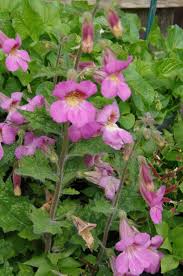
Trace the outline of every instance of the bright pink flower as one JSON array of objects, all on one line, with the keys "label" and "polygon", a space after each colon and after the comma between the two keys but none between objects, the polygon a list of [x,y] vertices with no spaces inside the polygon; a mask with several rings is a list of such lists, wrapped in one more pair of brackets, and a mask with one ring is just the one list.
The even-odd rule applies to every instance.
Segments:
[{"label": "bright pink flower", "polygon": [[90,122],[80,128],[77,128],[77,127],[73,125],[69,127],[68,134],[69,132],[69,138],[72,142],[76,142],[80,140],[81,139],[88,139],[96,136],[99,135],[100,129],[101,128],[100,124],[94,121],[95,122]]},{"label": "bright pink flower", "polygon": [[102,126],[101,130],[102,134],[102,137],[105,143],[109,145],[113,148],[117,150],[121,149],[124,145],[125,144],[129,144],[133,142],[133,139],[131,134],[125,130],[118,127],[116,123],[120,116],[119,111],[118,105],[114,102],[113,104],[105,106],[98,114],[97,118],[97,122],[98,122],[103,125]]},{"label": "bright pink flower", "polygon": [[95,166],[93,171],[89,171],[84,173],[86,179],[91,182],[94,183],[104,190],[106,198],[107,198],[112,201],[119,187],[120,182],[121,181],[114,176],[113,177],[114,172],[113,168],[106,162],[105,162],[101,159],[102,155],[98,155],[90,156],[89,155],[85,157],[85,162],[87,166],[91,167]]},{"label": "bright pink flower", "polygon": [[43,150],[41,151],[46,152],[49,150],[49,146],[55,144],[55,140],[46,136],[38,136],[40,137],[35,136],[32,132],[28,132],[25,134],[24,141],[24,145],[22,145],[16,148],[15,153],[15,155],[17,159],[21,159],[24,156],[29,156],[34,155],[35,151],[38,149]]},{"label": "bright pink flower", "polygon": [[109,50],[108,49],[105,55],[104,53],[104,66],[101,71],[101,73],[103,76],[101,91],[102,95],[106,97],[107,98],[111,98],[117,96],[118,96],[123,100],[121,101],[126,101],[131,95],[131,91],[126,82],[125,81],[124,76],[120,72],[128,67],[128,65],[132,62],[132,58],[133,57],[129,56],[127,61],[118,60],[115,58],[113,53]]},{"label": "bright pink flower", "polygon": [[156,236],[151,239],[148,233],[140,233],[136,228],[129,226],[127,219],[123,218],[120,224],[120,240],[115,246],[116,250],[123,252],[119,255],[118,255],[115,261],[115,265],[116,273],[119,273],[119,275],[137,275],[135,276],[141,275],[144,271],[149,272],[153,274],[158,272],[162,255],[156,249],[162,244],[163,240],[161,236]]},{"label": "bright pink flower", "polygon": [[139,174],[140,188],[140,192],[147,204],[150,208],[150,216],[152,220],[155,224],[158,224],[162,222],[163,201],[163,198],[166,191],[166,186],[161,186],[157,191],[153,190],[155,189],[150,170],[146,162],[144,157],[140,157],[140,170]]},{"label": "bright pink flower", "polygon": [[0,93],[0,107],[7,112],[8,112],[8,116],[7,116],[6,120],[16,124],[19,125],[25,122],[25,120],[23,116],[17,111],[20,105],[21,100],[23,95],[23,93],[19,92],[15,92],[13,93],[12,93],[10,98],[6,96],[2,93]]},{"label": "bright pink flower", "polygon": [[114,10],[110,9],[109,8],[107,15],[108,22],[112,32],[114,35],[114,36],[118,38],[119,37],[122,35],[123,29],[121,23],[121,22],[118,15]]},{"label": "bright pink flower", "polygon": [[37,95],[31,99],[28,100],[28,104],[24,105],[19,108],[22,110],[24,110],[32,112],[37,108],[41,107],[45,104],[45,100],[43,96],[39,95]]},{"label": "bright pink flower", "polygon": [[84,81],[77,83],[72,80],[67,80],[69,81],[64,81],[57,84],[52,94],[60,99],[53,103],[50,108],[50,112],[51,116],[56,123],[70,122],[78,128],[80,128],[90,122],[92,122],[95,120],[96,110],[92,104],[86,101],[86,97],[87,98],[96,93],[97,89],[96,85],[90,81]]},{"label": "bright pink flower", "polygon": [[15,141],[16,136],[17,132],[17,129],[13,127],[6,123],[0,123],[0,160],[1,160],[4,154],[3,148],[2,147],[2,143],[9,145],[14,143]]},{"label": "bright pink flower", "polygon": [[30,62],[30,58],[28,53],[24,50],[17,50],[20,48],[21,44],[21,38],[17,35],[15,39],[8,38],[4,33],[0,32],[0,45],[2,49],[7,56],[6,61],[6,66],[8,70],[13,72],[21,68],[24,72],[27,71],[28,67],[28,62]]},{"label": "bright pink flower", "polygon": [[85,53],[91,53],[93,49],[94,32],[93,22],[92,21],[92,17],[90,13],[86,13],[86,15],[84,17],[82,28],[82,51]]}]

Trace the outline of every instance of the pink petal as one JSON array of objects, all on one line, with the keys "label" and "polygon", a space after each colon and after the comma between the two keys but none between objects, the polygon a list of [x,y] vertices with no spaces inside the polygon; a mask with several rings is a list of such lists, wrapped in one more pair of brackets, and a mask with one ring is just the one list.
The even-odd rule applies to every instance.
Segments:
[{"label": "pink petal", "polygon": [[17,43],[15,39],[13,39],[7,38],[9,39],[5,40],[2,46],[3,51],[7,54],[9,54],[11,50],[17,46]]},{"label": "pink petal", "polygon": [[97,92],[97,86],[92,82],[88,80],[80,82],[77,86],[79,91],[84,92],[84,94],[86,95],[86,99],[87,98],[91,96]]},{"label": "pink petal", "polygon": [[5,124],[2,129],[2,140],[4,144],[10,144],[14,143],[16,135],[16,131],[17,133],[16,129],[6,124]]},{"label": "pink petal", "polygon": [[101,92],[104,97],[108,98],[112,98],[116,96],[117,96],[117,92],[118,90],[117,86],[118,86],[117,82],[114,80],[112,80],[108,77],[106,78],[102,81]]},{"label": "pink petal", "polygon": [[25,123],[25,119],[22,114],[18,113],[20,112],[14,111],[16,112],[10,112],[7,117],[7,121],[10,121],[18,125],[20,125],[24,123]]},{"label": "pink petal", "polygon": [[163,237],[159,236],[161,235],[158,235],[154,236],[151,240],[151,245],[155,248],[159,248],[163,242]]},{"label": "pink petal", "polygon": [[20,159],[24,156],[29,156],[34,155],[34,154],[36,150],[36,146],[31,144],[32,145],[26,146],[21,146],[17,147],[15,151],[15,155],[17,159]]},{"label": "pink petal", "polygon": [[2,101],[0,106],[3,110],[8,111],[10,110],[11,106],[11,105],[13,101],[12,99],[7,97],[7,99],[3,100]]},{"label": "pink petal", "polygon": [[28,145],[31,144],[36,137],[32,132],[26,132],[24,138],[24,145]]},{"label": "pink petal", "polygon": [[119,110],[118,106],[116,102],[115,101],[112,105],[108,105],[103,108],[103,110],[99,111],[97,117],[97,121],[102,124],[105,124],[110,118],[110,120],[112,123],[116,123],[118,120],[120,116]]},{"label": "pink petal", "polygon": [[146,245],[147,243],[150,244],[150,235],[146,233],[138,233],[137,235],[136,233],[134,240],[135,244],[142,245]]},{"label": "pink petal", "polygon": [[134,243],[134,238],[132,235],[130,238],[130,236],[126,238],[121,240],[122,241],[117,242],[115,246],[115,249],[119,251],[123,251]]},{"label": "pink petal", "polygon": [[0,161],[3,157],[4,153],[3,148],[1,142],[0,144]]},{"label": "pink petal", "polygon": [[16,52],[18,56],[19,57],[24,60],[24,61],[29,62],[31,61],[30,57],[27,51],[23,50],[16,50]]},{"label": "pink petal", "polygon": [[10,72],[14,72],[18,70],[19,66],[18,62],[17,64],[17,59],[16,57],[12,55],[8,55],[6,59],[6,66],[7,68]]},{"label": "pink petal", "polygon": [[133,143],[133,138],[131,134],[127,131],[123,129],[119,129],[119,135],[123,141],[124,144],[129,144]]},{"label": "pink petal", "polygon": [[18,102],[20,102],[22,98],[23,94],[22,92],[14,92],[11,94],[11,99],[12,97],[13,101]]},{"label": "pink petal", "polygon": [[25,72],[27,71],[28,67],[28,63],[21,58],[22,57],[17,57],[17,62],[20,68]]},{"label": "pink petal", "polygon": [[80,129],[72,125],[73,126],[70,126],[68,131],[69,137],[69,138],[72,142],[76,142],[80,140],[81,138],[81,134]]},{"label": "pink petal", "polygon": [[76,91],[77,85],[77,83],[76,82],[72,80],[68,80],[68,81],[59,82],[55,87],[53,91],[53,95],[61,99],[65,99],[64,98],[68,93]]},{"label": "pink petal", "polygon": [[22,43],[21,38],[19,35],[16,35],[16,38],[15,38],[17,45],[16,47],[20,47]]},{"label": "pink petal", "polygon": [[117,95],[123,100],[121,101],[126,101],[131,95],[131,91],[128,85],[124,82],[119,82],[118,86],[117,87]]},{"label": "pink petal", "polygon": [[57,122],[57,123],[61,123],[69,121],[68,120],[67,111],[68,113],[67,107],[64,101],[59,101],[61,100],[54,102],[50,107],[50,114],[53,120]]},{"label": "pink petal", "polygon": [[151,208],[150,209],[150,216],[152,220],[154,223],[154,224],[158,224],[162,222],[162,211],[163,209],[161,205],[157,205]]},{"label": "pink petal", "polygon": [[136,233],[128,223],[128,220],[125,218],[123,218],[120,223],[119,231],[121,240],[124,239],[122,240],[126,240],[130,237],[134,237]]},{"label": "pink petal", "polygon": [[81,128],[82,137],[85,139],[88,139],[97,135],[98,135],[101,128],[101,125],[99,123],[95,122],[91,122],[85,125]]},{"label": "pink petal", "polygon": [[117,255],[116,262],[116,269],[118,273],[121,273],[121,275],[125,275],[125,273],[127,273],[129,268],[129,264],[128,255],[125,252],[121,253],[118,257]]},{"label": "pink petal", "polygon": [[109,74],[115,73],[123,70],[127,68],[132,61],[134,59],[130,56],[129,56],[127,61],[125,61],[114,59],[114,58],[110,60],[110,62],[105,65],[104,70]]}]

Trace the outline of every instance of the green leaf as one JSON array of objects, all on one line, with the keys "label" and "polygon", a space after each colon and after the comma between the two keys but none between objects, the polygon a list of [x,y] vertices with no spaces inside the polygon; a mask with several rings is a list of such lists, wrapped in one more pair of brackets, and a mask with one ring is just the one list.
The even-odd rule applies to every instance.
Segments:
[{"label": "green leaf", "polygon": [[8,262],[5,262],[3,266],[4,267],[0,267],[0,276],[14,276],[12,272],[13,271],[13,267],[10,267],[10,266]]},{"label": "green leaf", "polygon": [[156,224],[155,227],[158,235],[160,235],[164,238],[167,238],[168,236],[169,231],[169,227],[167,223],[165,222],[160,223],[162,224]]},{"label": "green leaf", "polygon": [[22,0],[15,0],[11,1],[13,0],[9,0],[3,1],[5,0],[0,0],[0,10],[2,11],[6,11],[10,12],[14,11],[18,8],[19,8],[22,2]]},{"label": "green leaf", "polygon": [[71,155],[75,155],[82,156],[86,154],[95,154],[103,152],[111,152],[113,151],[109,146],[105,145],[101,138],[102,137],[97,137],[89,140],[83,140],[79,142],[74,144],[70,152]]},{"label": "green leaf", "polygon": [[122,39],[124,42],[128,42],[133,43],[139,40],[139,34],[140,22],[139,17],[135,14],[130,13],[126,13],[122,12],[121,15],[122,24],[124,28],[124,32],[122,38]]},{"label": "green leaf", "polygon": [[48,213],[45,211],[41,209],[37,209],[35,208],[30,215],[30,218],[33,223],[33,229],[34,233],[40,235],[38,234],[49,233],[53,234],[60,233],[61,231],[61,225],[63,225],[59,222],[51,220]]},{"label": "green leaf", "polygon": [[129,114],[130,112],[130,107],[129,103],[120,101],[119,106],[120,111],[122,115]]},{"label": "green leaf", "polygon": [[50,271],[54,268],[53,267],[50,263],[45,257],[41,256],[33,256],[33,258],[25,262],[24,264],[29,265],[35,267],[39,268],[38,269],[35,274],[35,276],[52,276],[56,275],[54,274]]},{"label": "green leaf", "polygon": [[134,126],[135,120],[135,116],[131,113],[125,116],[122,116],[119,121],[122,127],[123,127],[128,130],[129,129],[130,129]]},{"label": "green leaf", "polygon": [[182,28],[176,25],[175,26],[171,26],[168,31],[168,33],[166,41],[165,41],[167,49],[170,51],[171,51],[176,48],[179,49],[183,49],[183,32]]},{"label": "green leaf", "polygon": [[164,273],[165,273],[174,269],[178,267],[179,263],[179,261],[172,255],[164,255],[164,256],[161,261],[161,272]]},{"label": "green leaf", "polygon": [[34,276],[34,272],[33,272],[32,268],[24,264],[19,264],[19,270],[20,268],[19,272],[17,276]]},{"label": "green leaf", "polygon": [[174,255],[179,256],[181,260],[182,258],[183,260],[183,234],[182,236],[183,231],[183,227],[178,226],[176,227],[172,230],[171,229],[170,236],[171,240],[173,243],[173,251]]},{"label": "green leaf", "polygon": [[80,192],[73,188],[66,188],[63,190],[63,194],[66,195],[76,195],[80,194]]},{"label": "green leaf", "polygon": [[15,252],[13,248],[12,243],[3,239],[0,239],[0,264],[3,264],[5,261],[14,256]]},{"label": "green leaf", "polygon": [[168,237],[164,240],[164,241],[162,245],[161,246],[162,249],[165,249],[170,250],[168,251],[172,253],[172,247]]},{"label": "green leaf", "polygon": [[42,152],[38,150],[35,154],[34,156],[27,156],[22,158],[19,162],[19,167],[20,168],[16,169],[16,173],[19,175],[32,177],[43,182],[45,182],[46,179],[49,179],[53,181],[56,181],[57,177],[52,168],[50,167],[49,162],[49,161]]},{"label": "green leaf", "polygon": [[174,129],[174,137],[177,144],[177,146],[179,146],[182,150],[183,148],[183,137],[182,133],[183,125],[183,121],[181,121],[177,122],[174,126],[173,131]]},{"label": "green leaf", "polygon": [[178,70],[182,68],[183,64],[179,59],[171,58],[165,58],[156,63],[156,71],[158,76],[168,77],[172,77],[172,75],[178,73]]}]

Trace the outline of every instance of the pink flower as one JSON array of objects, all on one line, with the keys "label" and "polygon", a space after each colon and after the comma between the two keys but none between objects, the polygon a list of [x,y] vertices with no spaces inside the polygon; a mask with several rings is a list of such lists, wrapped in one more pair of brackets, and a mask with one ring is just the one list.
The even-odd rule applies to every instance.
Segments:
[{"label": "pink flower", "polygon": [[145,158],[141,157],[140,158],[140,170],[139,174],[140,188],[140,192],[147,204],[150,208],[150,216],[152,220],[155,224],[158,224],[162,222],[163,201],[163,198],[166,191],[166,186],[162,186],[156,191],[153,190],[155,189],[154,185],[150,171],[150,170],[145,160]]},{"label": "pink flower", "polygon": [[9,145],[14,143],[15,141],[16,136],[17,132],[17,129],[13,127],[6,123],[0,123],[0,160],[1,160],[4,154],[3,148],[2,147],[2,143]]},{"label": "pink flower", "polygon": [[79,61],[78,67],[81,71],[82,70],[90,68],[95,68],[96,66],[94,62],[90,61],[81,61],[80,63]]},{"label": "pink flower", "polygon": [[88,123],[95,121],[96,110],[92,104],[86,101],[86,97],[87,98],[96,93],[97,89],[96,85],[90,81],[84,81],[77,83],[72,80],[67,80],[69,81],[64,81],[57,84],[52,94],[60,99],[53,103],[50,108],[50,112],[52,119],[58,123],[70,122],[78,128],[80,128]]},{"label": "pink flower", "polygon": [[116,273],[119,273],[119,275],[137,275],[135,276],[141,275],[144,271],[149,272],[153,274],[158,272],[162,255],[162,254],[158,252],[157,248],[162,244],[163,240],[161,236],[156,236],[151,239],[148,233],[140,233],[136,228],[129,226],[127,219],[123,218],[120,224],[120,241],[115,245],[115,249],[122,252],[122,253],[118,255],[113,266],[115,266]]},{"label": "pink flower", "polygon": [[112,32],[114,35],[114,36],[118,38],[119,37],[122,35],[123,29],[121,23],[121,22],[118,15],[114,10],[110,9],[109,8],[107,16],[108,22]]},{"label": "pink flower", "polygon": [[38,136],[40,137],[35,136],[32,132],[28,132],[25,134],[24,141],[24,145],[22,145],[16,148],[15,153],[16,158],[19,159],[20,159],[24,156],[29,156],[34,155],[35,151],[38,149],[42,150],[44,152],[48,152],[49,148],[50,145],[54,145],[55,144],[55,140],[46,136]]},{"label": "pink flower", "polygon": [[94,166],[94,170],[93,171],[89,171],[84,173],[86,179],[91,182],[97,185],[104,190],[106,198],[112,201],[119,187],[120,182],[121,181],[114,176],[113,175],[114,171],[112,167],[101,159],[102,155],[98,155],[90,156],[89,155],[85,157],[85,162],[89,167]]},{"label": "pink flower", "polygon": [[21,38],[17,35],[15,39],[8,38],[4,33],[0,32],[0,45],[3,51],[7,56],[6,61],[6,66],[8,70],[13,72],[18,70],[20,68],[25,72],[28,68],[28,62],[30,62],[30,58],[28,53],[24,50],[17,50],[20,48],[21,44]]},{"label": "pink flower", "polygon": [[115,58],[113,53],[109,50],[108,49],[106,53],[104,56],[104,67],[102,68],[103,76],[101,91],[102,95],[106,97],[107,98],[111,98],[117,96],[118,96],[123,100],[121,101],[126,101],[131,95],[131,91],[126,82],[125,81],[124,76],[120,72],[128,67],[128,65],[132,62],[132,58],[133,57],[129,56],[127,61],[118,60]]},{"label": "pink flower", "polygon": [[42,107],[45,103],[45,101],[44,97],[40,95],[37,95],[31,99],[28,100],[28,104],[24,105],[20,107],[21,110],[25,110],[27,111],[34,112],[35,109],[38,108]]},{"label": "pink flower", "polygon": [[92,21],[92,17],[90,13],[86,13],[84,16],[84,18],[82,28],[82,51],[85,53],[91,53],[93,49],[94,32],[93,22]]},{"label": "pink flower", "polygon": [[80,140],[81,139],[88,139],[97,136],[99,134],[101,126],[100,125],[100,124],[94,121],[95,122],[90,122],[80,128],[77,128],[77,127],[73,125],[69,127],[68,134],[69,132],[69,138],[72,142],[76,142]]},{"label": "pink flower", "polygon": [[131,134],[125,130],[118,127],[116,123],[120,116],[119,111],[118,105],[114,102],[113,104],[105,106],[98,114],[97,118],[97,122],[99,122],[102,126],[101,130],[102,134],[102,137],[105,143],[109,145],[113,148],[117,150],[121,149],[124,145],[125,144],[129,144],[133,142],[133,139]]},{"label": "pink flower", "polygon": [[12,93],[10,98],[6,96],[2,93],[0,93],[0,107],[7,112],[8,112],[8,116],[7,116],[6,120],[16,124],[19,125],[25,122],[25,120],[23,116],[17,111],[20,105],[21,100],[23,95],[23,93],[19,92],[15,92],[13,93]]}]

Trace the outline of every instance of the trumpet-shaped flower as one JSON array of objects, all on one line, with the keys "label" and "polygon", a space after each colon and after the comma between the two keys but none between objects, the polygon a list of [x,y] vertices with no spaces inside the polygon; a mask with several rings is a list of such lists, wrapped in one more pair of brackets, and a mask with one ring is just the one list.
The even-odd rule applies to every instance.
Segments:
[{"label": "trumpet-shaped flower", "polygon": [[90,122],[80,128],[77,128],[77,127],[73,125],[69,127],[68,134],[69,132],[69,138],[72,142],[76,142],[80,140],[81,139],[88,139],[98,135],[100,131],[101,126],[100,125],[100,124],[94,121],[95,122]]},{"label": "trumpet-shaped flower", "polygon": [[144,271],[149,272],[153,274],[158,272],[162,255],[157,249],[161,245],[163,241],[162,236],[157,236],[150,238],[149,234],[145,233],[141,233],[135,228],[130,226],[126,218],[123,218],[120,224],[120,240],[115,246],[116,250],[122,252],[122,253],[118,255],[113,263],[113,270],[115,267],[116,275],[122,276],[127,274],[128,275],[132,275],[136,276],[141,275]]},{"label": "trumpet-shaped flower", "polygon": [[155,224],[157,224],[161,223],[162,219],[163,203],[163,198],[165,194],[166,190],[166,186],[161,186],[156,192],[155,189],[154,184],[152,180],[152,176],[151,175],[150,170],[145,160],[145,158],[141,157],[140,158],[140,170],[139,174],[140,188],[140,192],[150,209],[150,216],[152,220]]},{"label": "trumpet-shaped flower", "polygon": [[24,141],[24,145],[22,145],[16,148],[15,153],[16,158],[19,159],[20,159],[24,156],[29,156],[34,155],[35,151],[38,149],[42,150],[44,152],[48,152],[50,146],[55,144],[55,140],[46,136],[41,136],[39,137],[35,136],[32,132],[28,132],[25,134]]},{"label": "trumpet-shaped flower", "polygon": [[17,129],[6,123],[0,123],[0,160],[1,160],[4,154],[3,147],[2,148],[2,143],[5,144],[9,145],[14,143],[16,137],[17,131]]},{"label": "trumpet-shaped flower", "polygon": [[120,97],[122,101],[126,101],[131,95],[131,91],[129,87],[125,81],[125,79],[121,72],[123,70],[127,68],[128,66],[132,61],[132,57],[130,55],[127,60],[128,61],[117,60],[113,53],[109,50],[106,50],[106,51],[104,55],[104,65],[101,71],[101,74],[98,74],[102,76],[101,91],[102,95],[107,98],[112,98],[116,96]]},{"label": "trumpet-shaped flower", "polygon": [[67,80],[69,81],[64,81],[57,84],[52,94],[60,99],[53,103],[50,108],[50,112],[51,116],[56,123],[70,122],[78,128],[80,128],[88,123],[95,121],[96,110],[94,106],[90,103],[86,101],[86,97],[87,98],[96,93],[97,89],[96,85],[90,81],[84,81],[77,83],[71,80]]},{"label": "trumpet-shaped flower", "polygon": [[30,58],[28,52],[24,50],[19,50],[19,49],[21,45],[21,38],[17,35],[15,39],[9,38],[2,32],[0,32],[0,48],[2,48],[3,52],[7,55],[6,60],[6,66],[8,70],[13,72],[21,68],[24,72],[27,71],[28,67],[28,62],[30,62]]},{"label": "trumpet-shaped flower", "polygon": [[119,111],[118,105],[114,102],[113,104],[105,106],[98,114],[97,118],[97,122],[99,122],[102,126],[101,130],[102,134],[102,137],[105,143],[109,145],[113,148],[118,150],[122,148],[125,144],[129,144],[133,142],[133,139],[131,134],[125,130],[118,127],[116,123],[120,116]]}]

